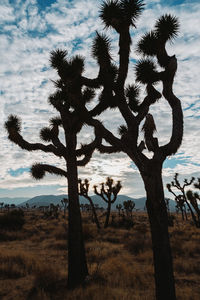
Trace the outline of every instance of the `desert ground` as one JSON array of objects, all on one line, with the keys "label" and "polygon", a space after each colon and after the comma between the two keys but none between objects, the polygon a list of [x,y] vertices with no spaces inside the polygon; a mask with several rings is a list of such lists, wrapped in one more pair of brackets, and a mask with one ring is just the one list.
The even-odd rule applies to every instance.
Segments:
[{"label": "desert ground", "polygon": [[[97,230],[96,225],[91,220],[91,216],[86,212],[82,212],[83,222],[83,227],[89,272],[85,285],[71,291],[67,290],[67,219],[61,211],[58,218],[45,218],[43,213],[36,210],[25,211],[25,224],[21,230],[1,230],[0,237],[0,299],[5,300],[57,300],[61,299],[86,300],[99,300],[103,299],[124,300],[148,300],[155,299],[152,250],[150,231],[146,213],[138,212],[133,212],[133,227],[128,229],[116,226],[119,217],[117,212],[113,212],[115,222],[106,229]],[[200,299],[200,230],[192,225],[190,220],[182,222],[181,216],[175,215],[174,227],[169,227],[174,262],[177,296],[177,300],[195,300]],[[105,216],[99,212],[99,218],[103,225]]]}]

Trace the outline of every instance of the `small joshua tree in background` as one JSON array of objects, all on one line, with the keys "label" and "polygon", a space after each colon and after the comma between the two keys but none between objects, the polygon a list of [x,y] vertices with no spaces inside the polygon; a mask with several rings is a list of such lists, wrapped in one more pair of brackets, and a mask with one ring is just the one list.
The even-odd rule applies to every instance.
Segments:
[{"label": "small joshua tree in background", "polygon": [[94,189],[95,194],[101,197],[107,204],[107,208],[106,217],[104,225],[104,228],[108,227],[112,204],[116,201],[117,197],[118,194],[122,187],[121,183],[119,180],[115,185],[113,179],[109,177],[107,177],[107,179],[105,183],[101,183],[100,191],[97,190],[97,186],[95,184]]},{"label": "small joshua tree in background", "polygon": [[63,198],[61,201],[61,203],[63,207],[64,213],[64,218],[66,215],[66,211],[68,208],[69,201],[68,198]]},{"label": "small joshua tree in background", "polygon": [[[187,198],[186,192],[186,188],[192,184],[194,182],[195,178],[193,176],[189,181],[188,179],[184,179],[184,183],[181,185],[180,181],[178,179],[178,173],[175,173],[174,178],[174,180],[170,183],[172,184],[167,184],[167,188],[169,192],[170,192],[174,195],[175,199],[179,205],[181,205],[183,210],[183,205],[186,204],[190,212],[194,223],[197,228],[199,228],[200,226],[198,219],[198,215],[197,218],[188,200],[190,200],[191,199],[191,204],[195,202],[192,200],[193,198],[193,196],[190,192],[189,195],[191,198]],[[182,194],[176,194],[177,191]]]},{"label": "small joshua tree in background", "polygon": [[[188,190],[186,194],[186,195],[188,199],[195,211],[197,216],[198,221],[198,225],[200,229],[200,211],[198,203],[200,200],[200,196],[198,192],[194,192],[190,190]],[[196,183],[194,183],[194,186],[195,188],[200,190],[200,178],[198,178]]]},{"label": "small joshua tree in background", "polygon": [[132,212],[135,207],[135,205],[134,201],[130,200],[125,201],[123,203],[124,209],[126,212],[128,218],[129,216],[132,220]]},{"label": "small joshua tree in background", "polygon": [[88,195],[89,189],[89,180],[87,179],[86,178],[83,182],[80,178],[79,180],[79,195],[84,197],[89,201],[91,208],[94,220],[98,229],[102,228],[100,226],[100,225],[96,211],[94,204],[91,197]]},{"label": "small joshua tree in background", "polygon": [[116,208],[118,211],[118,215],[120,218],[122,209],[123,208],[121,204],[117,204],[116,207]]}]

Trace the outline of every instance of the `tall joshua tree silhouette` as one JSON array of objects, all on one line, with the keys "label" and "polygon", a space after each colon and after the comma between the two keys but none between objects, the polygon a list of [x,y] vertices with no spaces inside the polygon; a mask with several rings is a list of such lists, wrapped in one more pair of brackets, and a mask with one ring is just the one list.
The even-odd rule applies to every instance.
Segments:
[{"label": "tall joshua tree silhouette", "polygon": [[[83,282],[88,273],[85,255],[84,243],[83,239],[81,218],[78,194],[78,183],[77,166],[84,166],[88,163],[99,140],[98,135],[89,145],[84,145],[79,149],[77,149],[77,135],[83,126],[83,122],[74,109],[74,102],[79,101],[81,106],[85,106],[94,96],[93,90],[88,88],[83,89],[77,84],[77,80],[84,70],[84,61],[82,57],[76,56],[70,60],[66,58],[67,51],[57,50],[51,53],[50,61],[52,66],[57,72],[59,76],[59,80],[55,81],[56,92],[49,97],[49,103],[58,111],[59,116],[50,120],[50,126],[40,130],[40,138],[49,144],[35,143],[30,143],[23,138],[21,134],[21,120],[16,116],[10,115],[5,125],[8,132],[9,139],[23,149],[30,151],[40,150],[48,153],[52,153],[56,156],[64,159],[66,165],[66,169],[62,169],[52,165],[37,163],[32,166],[31,171],[33,177],[39,180],[43,178],[46,173],[54,174],[66,177],[68,181],[68,196],[69,204],[68,209],[69,213],[68,218],[69,223],[68,236],[68,284],[69,288],[73,288]],[[59,137],[59,133],[61,126],[64,131],[64,143],[62,143]],[[78,160],[77,158],[83,156],[83,158]]]},{"label": "tall joshua tree silhouette", "polygon": [[[156,300],[176,300],[171,250],[168,231],[168,219],[164,196],[162,177],[162,164],[167,157],[176,153],[181,144],[183,135],[183,115],[180,100],[173,94],[173,86],[174,78],[177,68],[177,60],[175,55],[169,56],[166,50],[166,43],[176,37],[179,29],[179,24],[176,17],[169,15],[164,15],[157,20],[154,29],[143,36],[137,46],[137,51],[144,56],[136,65],[136,81],[146,86],[146,97],[139,101],[139,88],[136,84],[125,86],[128,72],[131,41],[130,29],[136,27],[136,22],[144,7],[143,0],[109,0],[102,3],[100,17],[106,27],[114,29],[119,34],[119,67],[114,66],[110,50],[111,46],[110,39],[104,34],[96,33],[92,47],[92,54],[99,66],[99,71],[96,78],[90,79],[83,76],[83,60],[77,57],[69,61],[65,59],[66,52],[59,50],[53,54],[52,66],[56,68],[61,79],[55,83],[59,91],[51,97],[50,101],[60,113],[65,133],[67,155],[63,156],[67,163],[67,173],[55,167],[46,165],[37,165],[31,170],[38,170],[43,174],[47,172],[54,173],[65,176],[69,173],[68,184],[70,188],[69,201],[69,211],[73,211],[73,207],[78,203],[76,156],[85,153],[86,156],[82,163],[87,163],[95,145],[101,153],[125,152],[138,168],[143,179],[147,197],[146,205],[150,223],[152,239],[155,275],[156,293]],[[149,112],[150,107],[161,99],[162,95],[172,110],[172,131],[170,139],[166,145],[160,146],[154,134],[156,128],[153,117]],[[29,150],[41,150],[53,153],[58,156],[62,156],[60,151],[62,147],[55,132],[51,138],[52,144],[48,145],[36,144],[31,144],[25,141],[20,134],[20,128],[18,119],[11,116],[6,125],[10,139],[23,148]],[[120,137],[116,136],[103,125],[95,116],[100,114],[108,108],[118,108],[126,124],[119,126]],[[84,122],[95,128],[96,138],[91,144],[76,151],[76,134]],[[85,103],[94,96],[94,89],[101,87],[98,104],[89,112]],[[48,136],[58,130],[59,122],[54,120],[52,129],[44,130],[44,134]],[[140,124],[145,120],[143,128],[144,134],[144,141],[138,142]],[[87,275],[87,269],[82,267],[77,280],[72,276],[77,283]],[[80,221],[80,210],[76,210],[74,222],[69,218],[76,228]],[[145,147],[154,154],[149,159],[143,152]],[[155,63],[150,57],[156,57],[158,65],[162,68],[162,71],[157,71]],[[158,81],[162,84],[162,94],[154,87]],[[81,265],[80,261],[86,261],[82,254],[76,265],[76,271]],[[108,144],[99,144],[101,139],[105,139]],[[77,244],[76,240],[71,237],[72,243]],[[71,253],[74,261],[76,255]],[[88,150],[90,154],[86,154]]]},{"label": "tall joshua tree silhouette", "polygon": [[[176,299],[171,250],[168,231],[168,221],[162,178],[162,165],[166,158],[176,153],[181,144],[183,135],[183,115],[180,101],[173,92],[173,83],[177,68],[177,60],[175,55],[169,56],[166,49],[166,43],[174,39],[178,35],[179,25],[177,18],[171,15],[163,15],[156,21],[154,29],[142,37],[137,46],[137,52],[144,56],[136,65],[136,81],[146,86],[146,97],[139,101],[139,88],[136,84],[125,86],[128,72],[131,42],[130,27],[136,27],[136,21],[141,14],[144,7],[143,1],[137,0],[110,0],[102,3],[100,15],[105,27],[114,29],[119,34],[119,67],[114,66],[110,51],[111,43],[108,37],[104,34],[96,33],[92,48],[92,53],[99,66],[99,72],[97,78],[90,80],[80,76],[80,82],[94,88],[102,86],[98,104],[90,113],[85,108],[81,109],[77,104],[76,108],[88,124],[94,126],[97,132],[109,145],[102,144],[98,146],[98,150],[103,153],[125,152],[138,168],[143,179],[147,197],[146,205],[150,223],[152,239],[156,290],[156,299]],[[160,146],[157,138],[153,136],[156,128],[153,116],[149,112],[150,107],[159,100],[168,102],[172,112],[172,131],[170,139],[167,144]],[[126,124],[119,127],[120,138],[116,136],[98,120],[93,117],[108,108],[118,108]],[[138,142],[140,125],[143,120],[144,141]],[[144,148],[154,153],[149,159],[143,152]],[[154,87],[159,81],[162,86],[162,94]],[[155,57],[162,71],[157,71],[155,61],[149,57]]]}]

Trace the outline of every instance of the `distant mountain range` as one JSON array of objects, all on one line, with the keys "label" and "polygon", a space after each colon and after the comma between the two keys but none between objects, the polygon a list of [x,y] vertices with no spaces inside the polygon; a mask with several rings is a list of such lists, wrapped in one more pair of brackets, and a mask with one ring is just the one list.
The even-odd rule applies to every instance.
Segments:
[{"label": "distant mountain range", "polygon": [[[31,198],[32,199],[26,198],[0,198],[0,202],[4,202],[6,204],[14,204],[20,206],[26,206],[27,203],[30,207],[37,206],[47,206],[51,204],[52,203],[56,205],[61,203],[62,198],[67,198],[67,195],[63,194],[59,195],[42,195]],[[145,197],[139,198],[132,198],[125,195],[118,195],[116,202],[113,204],[112,208],[115,209],[117,204],[123,203],[124,201],[131,200],[135,202],[135,209],[140,210],[144,210],[146,199]],[[101,208],[102,207],[106,208],[106,204],[98,195],[94,195],[90,197],[92,198],[94,204],[98,204]],[[170,201],[170,209],[171,211],[175,211],[175,205],[176,205],[175,201],[171,200]],[[89,203],[87,199],[86,199],[82,196],[80,196],[80,203],[83,204]]]},{"label": "distant mountain range", "polygon": [[14,198],[8,197],[4,197],[0,198],[0,203],[4,202],[2,203],[7,204],[13,204],[18,205],[23,202],[27,201],[27,200],[31,198],[27,197],[12,197]]}]

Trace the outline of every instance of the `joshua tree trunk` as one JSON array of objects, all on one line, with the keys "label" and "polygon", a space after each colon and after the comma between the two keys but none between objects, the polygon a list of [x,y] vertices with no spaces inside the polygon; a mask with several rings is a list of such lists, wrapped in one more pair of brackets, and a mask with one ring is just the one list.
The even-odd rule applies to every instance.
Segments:
[{"label": "joshua tree trunk", "polygon": [[189,209],[194,223],[197,228],[200,228],[200,224],[197,219],[191,207],[191,206],[187,200],[186,196],[185,195],[185,201]]},{"label": "joshua tree trunk", "polygon": [[96,210],[93,203],[92,199],[90,197],[86,198],[89,200],[91,206],[94,219],[95,222],[98,229],[100,229],[101,228],[99,223],[97,215]]},{"label": "joshua tree trunk", "polygon": [[111,210],[111,201],[108,200],[108,204],[107,208],[106,219],[105,221],[104,228],[107,228],[109,223],[109,219]]},{"label": "joshua tree trunk", "polygon": [[75,149],[76,145],[76,136],[74,135],[69,138],[68,148],[67,165],[68,174],[71,174],[68,178],[68,188],[69,210],[69,216],[68,239],[68,287],[73,288],[84,282],[84,280],[88,274],[83,237],[81,216],[79,203],[78,188],[78,183],[77,166]]},{"label": "joshua tree trunk", "polygon": [[153,168],[142,174],[144,181],[145,187],[147,194],[147,198],[146,205],[150,223],[152,240],[153,251],[154,265],[154,273],[156,285],[156,300],[176,300],[175,290],[175,286],[173,272],[173,266],[170,243],[169,239],[168,226],[168,218],[166,206],[164,199],[163,185],[162,180],[161,173],[162,163],[156,164],[154,161]]}]

